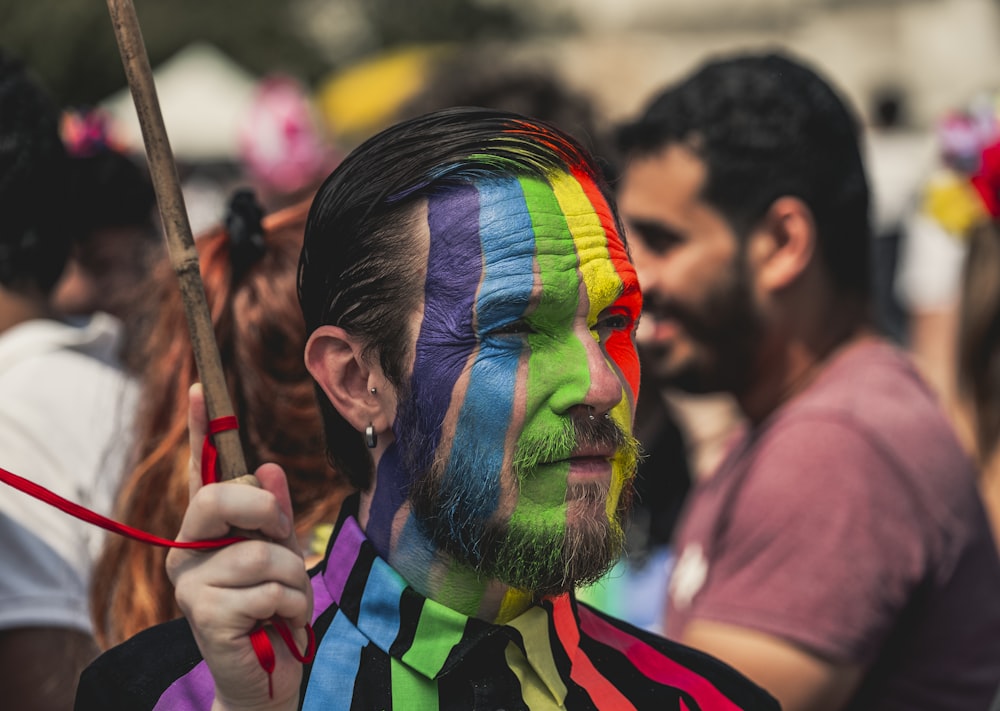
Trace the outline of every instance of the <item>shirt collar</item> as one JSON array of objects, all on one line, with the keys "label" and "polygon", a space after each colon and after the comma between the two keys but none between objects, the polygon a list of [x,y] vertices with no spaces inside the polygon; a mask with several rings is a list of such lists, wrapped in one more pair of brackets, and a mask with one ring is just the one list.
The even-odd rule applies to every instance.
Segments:
[{"label": "shirt collar", "polygon": [[358,630],[379,649],[430,679],[438,679],[450,672],[475,648],[491,636],[501,634],[518,646],[524,659],[541,683],[560,704],[568,692],[554,660],[553,647],[559,647],[571,665],[577,654],[580,635],[575,599],[570,593],[535,605],[506,625],[496,625],[464,615],[418,593],[378,555],[356,521],[358,497],[354,496],[346,500],[328,548],[326,560],[319,572],[326,593]]}]

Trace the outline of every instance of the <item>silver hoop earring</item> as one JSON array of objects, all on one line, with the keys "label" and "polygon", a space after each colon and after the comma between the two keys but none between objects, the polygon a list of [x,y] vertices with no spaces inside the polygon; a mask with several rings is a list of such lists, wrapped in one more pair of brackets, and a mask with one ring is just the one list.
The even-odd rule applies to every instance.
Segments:
[{"label": "silver hoop earring", "polygon": [[377,436],[374,430],[373,424],[369,424],[365,430],[365,442],[368,448],[375,448],[377,444]]}]

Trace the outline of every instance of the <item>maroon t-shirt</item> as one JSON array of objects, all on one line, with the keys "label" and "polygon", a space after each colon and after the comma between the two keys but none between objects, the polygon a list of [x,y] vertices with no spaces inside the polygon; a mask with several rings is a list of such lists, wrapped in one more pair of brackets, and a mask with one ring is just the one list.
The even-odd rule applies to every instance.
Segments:
[{"label": "maroon t-shirt", "polygon": [[697,618],[753,629],[781,638],[825,659],[862,665],[867,671],[851,709],[986,710],[1000,682],[1000,562],[977,490],[973,465],[962,450],[936,400],[903,354],[884,342],[869,340],[852,345],[836,355],[809,387],[739,439],[716,473],[693,492],[677,538],[678,562],[671,582],[666,635],[679,640],[688,621]]}]

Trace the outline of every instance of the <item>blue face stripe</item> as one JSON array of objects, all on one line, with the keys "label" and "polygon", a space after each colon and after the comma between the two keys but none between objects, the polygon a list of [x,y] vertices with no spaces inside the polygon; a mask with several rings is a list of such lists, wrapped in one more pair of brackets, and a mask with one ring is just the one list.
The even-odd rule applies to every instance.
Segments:
[{"label": "blue face stripe", "polygon": [[[505,445],[513,418],[516,379],[520,356],[519,350],[511,349],[505,352],[492,350],[486,358],[481,351],[473,364],[465,397],[458,419],[450,460],[443,482],[445,487],[459,487],[465,491],[467,504],[478,503],[470,512],[480,521],[488,519],[499,505]],[[479,230],[484,259],[484,273],[476,305],[477,333],[481,335],[495,327],[523,318],[532,294],[534,257],[532,231],[532,222],[519,181],[509,179],[502,181],[485,181],[479,184],[480,217]],[[459,472],[475,471],[481,475],[474,481],[454,481],[453,470]],[[468,452],[478,452],[486,458],[475,462],[461,461]],[[491,387],[480,387],[491,381]]]}]

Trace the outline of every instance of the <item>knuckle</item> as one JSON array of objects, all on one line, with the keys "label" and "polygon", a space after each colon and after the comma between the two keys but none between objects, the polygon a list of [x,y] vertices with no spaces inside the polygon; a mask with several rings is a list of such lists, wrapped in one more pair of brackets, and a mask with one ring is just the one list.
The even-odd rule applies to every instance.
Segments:
[{"label": "knuckle", "polygon": [[272,561],[271,549],[273,544],[263,541],[253,540],[244,542],[240,545],[237,563],[240,571],[247,575],[259,574],[270,568]]}]

